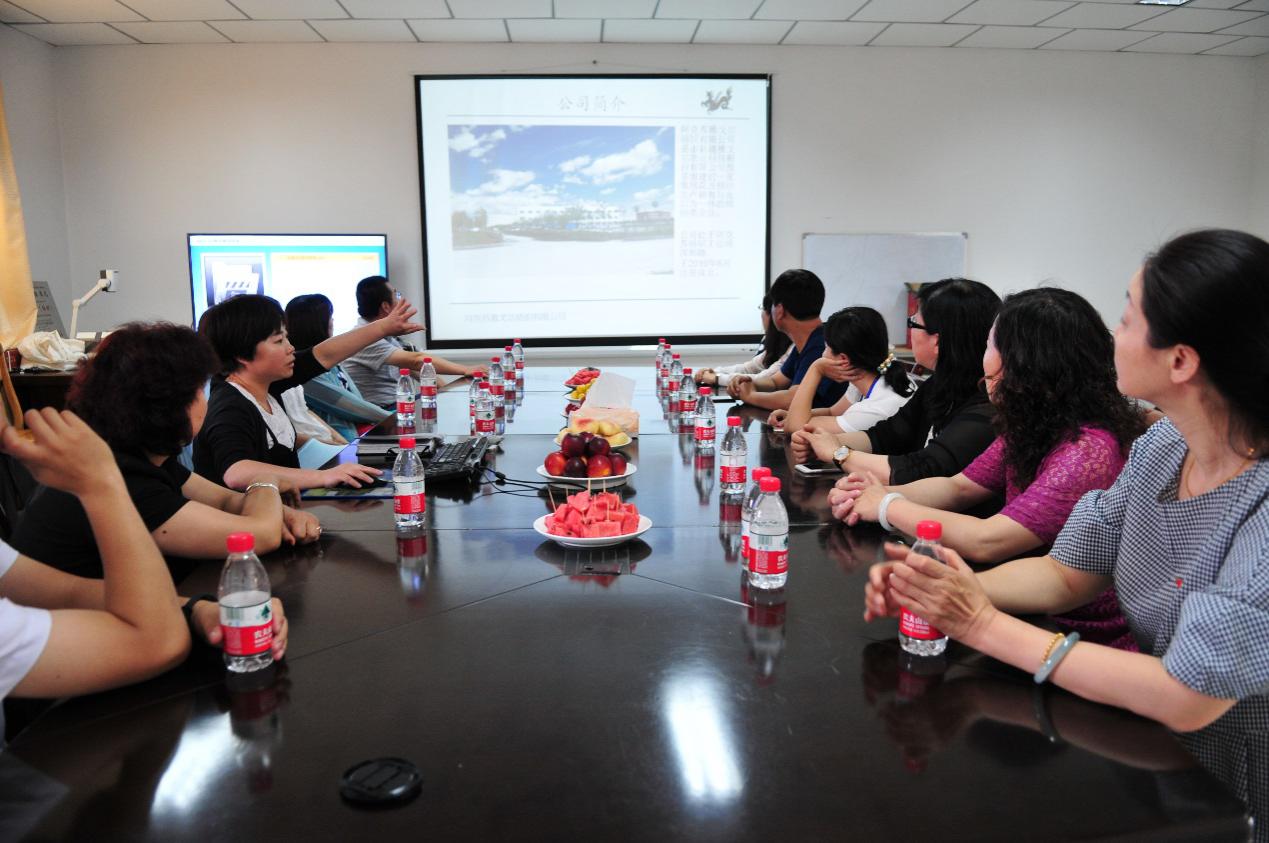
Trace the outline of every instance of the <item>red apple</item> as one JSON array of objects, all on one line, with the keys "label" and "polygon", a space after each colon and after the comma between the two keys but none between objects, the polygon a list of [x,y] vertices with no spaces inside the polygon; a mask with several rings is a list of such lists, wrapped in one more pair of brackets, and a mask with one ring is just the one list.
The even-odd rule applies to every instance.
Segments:
[{"label": "red apple", "polygon": [[587,476],[592,478],[597,477],[607,477],[613,475],[611,459],[603,454],[590,457],[587,468]]},{"label": "red apple", "polygon": [[563,475],[570,477],[583,477],[587,476],[587,462],[584,457],[575,456],[567,460],[564,468]]},{"label": "red apple", "polygon": [[581,457],[585,452],[585,442],[579,435],[570,433],[564,436],[560,444],[561,450],[566,457]]},{"label": "red apple", "polygon": [[592,432],[588,431],[584,431],[576,435],[578,435],[583,441],[583,442],[588,443],[595,439],[596,435]]},{"label": "red apple", "polygon": [[587,441],[587,456],[607,455],[610,450],[610,445],[608,441],[601,437],[596,436]]},{"label": "red apple", "polygon": [[611,465],[613,475],[620,476],[626,474],[628,461],[624,455],[616,451],[612,451],[607,455]]},{"label": "red apple", "polygon": [[547,456],[544,462],[544,468],[549,475],[556,476],[563,476],[565,466],[569,457],[561,451],[551,453]]}]

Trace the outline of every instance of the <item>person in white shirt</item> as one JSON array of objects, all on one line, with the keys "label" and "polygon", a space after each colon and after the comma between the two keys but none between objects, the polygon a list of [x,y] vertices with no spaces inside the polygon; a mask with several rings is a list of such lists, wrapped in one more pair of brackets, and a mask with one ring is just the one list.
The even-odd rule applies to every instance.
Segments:
[{"label": "person in white shirt", "polygon": [[756,355],[748,361],[727,366],[705,368],[697,371],[697,382],[704,385],[728,387],[734,377],[738,375],[749,375],[757,379],[770,377],[781,370],[792,346],[790,338],[777,329],[771,319],[770,312],[771,296],[765,295],[761,307],[763,331],[762,343]]},{"label": "person in white shirt", "polygon": [[[908,400],[915,388],[903,366],[897,362],[889,344],[886,324],[880,312],[868,307],[848,307],[834,313],[824,325],[825,349],[822,357],[813,363],[802,382],[813,384],[808,390],[799,389],[789,409],[772,411],[768,423],[789,430],[815,429],[837,433],[867,430],[877,423],[893,416]],[[826,377],[837,382],[850,382],[846,394],[831,407],[813,409],[811,403],[816,386]]]}]

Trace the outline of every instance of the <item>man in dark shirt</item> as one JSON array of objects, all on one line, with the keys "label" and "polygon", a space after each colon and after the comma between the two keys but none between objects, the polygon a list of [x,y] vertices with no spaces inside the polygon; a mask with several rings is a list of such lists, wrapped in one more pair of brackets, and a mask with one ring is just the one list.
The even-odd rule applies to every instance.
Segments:
[{"label": "man in dark shirt", "polygon": [[[770,288],[771,318],[777,329],[786,334],[792,341],[794,346],[780,371],[774,375],[756,379],[748,375],[735,375],[727,387],[730,395],[752,405],[768,409],[786,409],[791,405],[793,394],[814,361],[824,355],[825,343],[820,313],[825,297],[824,285],[814,273],[803,269],[791,269],[781,274]],[[850,385],[823,378],[816,391],[812,407],[829,407],[836,403]]]}]

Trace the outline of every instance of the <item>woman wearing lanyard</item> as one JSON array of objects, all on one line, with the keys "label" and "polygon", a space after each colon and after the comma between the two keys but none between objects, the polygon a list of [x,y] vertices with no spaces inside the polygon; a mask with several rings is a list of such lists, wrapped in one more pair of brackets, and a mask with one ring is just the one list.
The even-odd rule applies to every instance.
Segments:
[{"label": "woman wearing lanyard", "polygon": [[[988,393],[996,412],[997,437],[987,449],[956,476],[924,478],[904,485],[885,486],[869,474],[851,474],[828,493],[834,516],[852,525],[861,520],[878,521],[886,528],[914,535],[919,521],[936,520],[943,524],[943,543],[970,561],[993,564],[1029,552],[1048,551],[1081,496],[1090,490],[1108,488],[1120,473],[1132,442],[1144,429],[1141,413],[1117,390],[1112,337],[1097,311],[1077,293],[1044,287],[1007,296],[990,334],[982,364]],[[1108,589],[1088,605],[1054,618],[1061,628],[1079,631],[1084,638],[1124,649],[1137,647],[1120,613],[1113,589]],[[1005,507],[987,519],[962,513],[1004,494]]]},{"label": "woman wearing lanyard", "polygon": [[[823,356],[813,363],[796,392],[788,410],[779,409],[772,412],[768,422],[773,426],[793,430],[814,429],[837,433],[867,430],[878,422],[891,417],[906,403],[915,389],[904,369],[895,359],[889,345],[886,323],[880,313],[870,307],[847,307],[829,317],[824,327],[825,349]],[[844,396],[832,407],[813,409],[812,404],[817,387],[824,376],[838,383],[847,381],[851,384]]]}]

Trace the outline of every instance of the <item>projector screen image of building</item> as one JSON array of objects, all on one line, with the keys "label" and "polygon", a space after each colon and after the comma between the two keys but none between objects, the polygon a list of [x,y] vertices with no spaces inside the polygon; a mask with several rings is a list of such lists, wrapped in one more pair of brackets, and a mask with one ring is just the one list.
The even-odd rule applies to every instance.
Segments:
[{"label": "projector screen image of building", "polygon": [[757,312],[768,278],[769,79],[764,76],[421,77],[416,77],[425,253],[425,309],[429,347],[502,345],[515,336],[540,345],[604,345],[654,342],[660,335],[698,343],[751,340],[761,329]]}]

